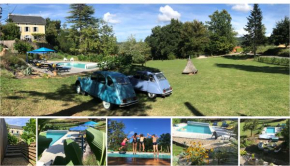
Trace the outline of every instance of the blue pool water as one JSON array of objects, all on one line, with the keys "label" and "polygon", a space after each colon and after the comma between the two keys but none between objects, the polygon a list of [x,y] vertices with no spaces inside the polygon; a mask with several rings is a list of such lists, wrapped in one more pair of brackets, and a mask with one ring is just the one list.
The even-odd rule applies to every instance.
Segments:
[{"label": "blue pool water", "polygon": [[266,132],[267,133],[269,133],[274,134],[275,132],[275,127],[267,127]]},{"label": "blue pool water", "polygon": [[[114,153],[108,153],[108,157],[122,157],[137,158],[154,158],[153,153],[144,153],[133,155],[132,153],[128,153],[128,152],[125,154],[120,154],[116,152]],[[162,159],[170,159],[170,155],[164,154],[159,154],[159,158]]]},{"label": "blue pool water", "polygon": [[63,63],[56,63],[61,66],[72,67],[86,69],[86,64],[73,62],[67,62]]},{"label": "blue pool water", "polygon": [[210,130],[209,126],[195,125],[188,125],[184,127],[178,130],[178,131],[189,132],[197,133],[206,134],[212,134],[211,130]]},{"label": "blue pool water", "polygon": [[52,143],[51,141],[50,146],[52,145],[58,140],[64,136],[67,132],[66,131],[64,132],[57,132],[49,131],[46,133],[46,137],[48,138],[52,138]]}]

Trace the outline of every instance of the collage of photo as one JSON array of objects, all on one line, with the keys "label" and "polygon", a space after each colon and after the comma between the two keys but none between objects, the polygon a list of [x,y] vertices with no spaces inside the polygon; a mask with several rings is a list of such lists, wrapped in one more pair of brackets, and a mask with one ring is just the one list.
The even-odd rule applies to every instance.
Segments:
[{"label": "collage of photo", "polygon": [[56,165],[171,165],[175,166],[182,165],[271,165],[275,166],[284,165],[289,165],[289,119],[268,119],[207,118],[106,118],[2,118],[0,122],[1,165],[51,166]]},{"label": "collage of photo", "polygon": [[130,0],[41,0],[0,0],[0,166],[126,166],[189,166],[193,165],[222,166],[290,166],[290,136],[289,132],[290,108],[290,3],[285,0],[270,2],[266,0],[216,0],[197,1],[191,0],[140,0],[136,1]]}]

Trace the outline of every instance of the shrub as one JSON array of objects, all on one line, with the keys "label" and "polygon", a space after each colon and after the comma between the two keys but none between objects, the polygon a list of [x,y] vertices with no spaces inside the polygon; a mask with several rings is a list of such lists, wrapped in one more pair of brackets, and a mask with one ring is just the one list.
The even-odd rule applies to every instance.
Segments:
[{"label": "shrub", "polygon": [[241,150],[240,153],[241,156],[243,156],[247,154],[248,153],[244,150]]},{"label": "shrub", "polygon": [[273,57],[255,57],[254,59],[259,62],[271,64],[286,66],[289,66],[289,58]]},{"label": "shrub", "polygon": [[8,53],[10,54],[4,54],[6,55],[2,56],[2,61],[5,65],[4,66],[8,69],[17,69],[19,67],[21,70],[21,67],[26,68],[27,66],[25,60],[26,59],[22,59],[26,56],[25,55],[15,54]]},{"label": "shrub", "polygon": [[176,59],[176,56],[172,53],[170,53],[167,58],[170,60],[172,60]]},{"label": "shrub", "polygon": [[1,77],[10,78],[14,78],[15,77],[13,73],[5,69],[1,69],[0,73],[1,71]]},{"label": "shrub", "polygon": [[11,145],[16,145],[18,142],[18,138],[15,136],[9,133],[8,134],[8,144]]},{"label": "shrub", "polygon": [[33,50],[33,48],[28,42],[20,40],[16,40],[16,42],[14,44],[14,49],[16,50],[20,53],[27,53],[25,52],[29,51]]}]

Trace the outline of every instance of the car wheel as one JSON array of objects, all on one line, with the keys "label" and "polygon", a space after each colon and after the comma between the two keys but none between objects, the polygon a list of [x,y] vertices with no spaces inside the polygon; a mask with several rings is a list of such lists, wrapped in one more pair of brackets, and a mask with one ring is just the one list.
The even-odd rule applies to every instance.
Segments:
[{"label": "car wheel", "polygon": [[152,99],[156,97],[156,94],[150,93],[148,91],[148,97]]},{"label": "car wheel", "polygon": [[113,108],[113,104],[109,103],[110,102],[103,101],[103,107],[108,110],[111,110]]},{"label": "car wheel", "polygon": [[80,84],[77,84],[76,87],[76,93],[78,94],[82,94],[82,92]]}]

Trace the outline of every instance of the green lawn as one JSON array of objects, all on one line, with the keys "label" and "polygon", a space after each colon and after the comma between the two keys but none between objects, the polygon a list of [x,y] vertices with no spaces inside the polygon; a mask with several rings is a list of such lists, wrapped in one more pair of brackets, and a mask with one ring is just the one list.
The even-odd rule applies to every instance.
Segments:
[{"label": "green lawn", "polygon": [[[182,75],[181,73],[186,64],[186,60],[150,61],[146,63],[147,67],[161,70],[165,75],[173,88],[173,94],[169,97],[163,98],[159,97],[153,100],[148,99],[144,93],[138,93],[139,104],[133,106],[122,108],[118,108],[108,111],[104,109],[101,102],[89,96],[84,96],[76,95],[74,91],[74,82],[78,76],[73,76],[47,79],[43,78],[37,79],[10,79],[1,77],[1,103],[3,115],[19,116],[40,115],[67,116],[128,116],[132,115],[137,116],[235,116],[289,116],[289,69],[285,67],[256,62],[251,59],[235,59],[223,57],[216,58],[194,59],[192,61],[199,71],[197,75]],[[127,73],[133,70],[123,70]]]},{"label": "green lawn", "polygon": [[184,151],[184,148],[175,144],[171,145],[173,146],[173,156],[179,155],[180,153]]}]

